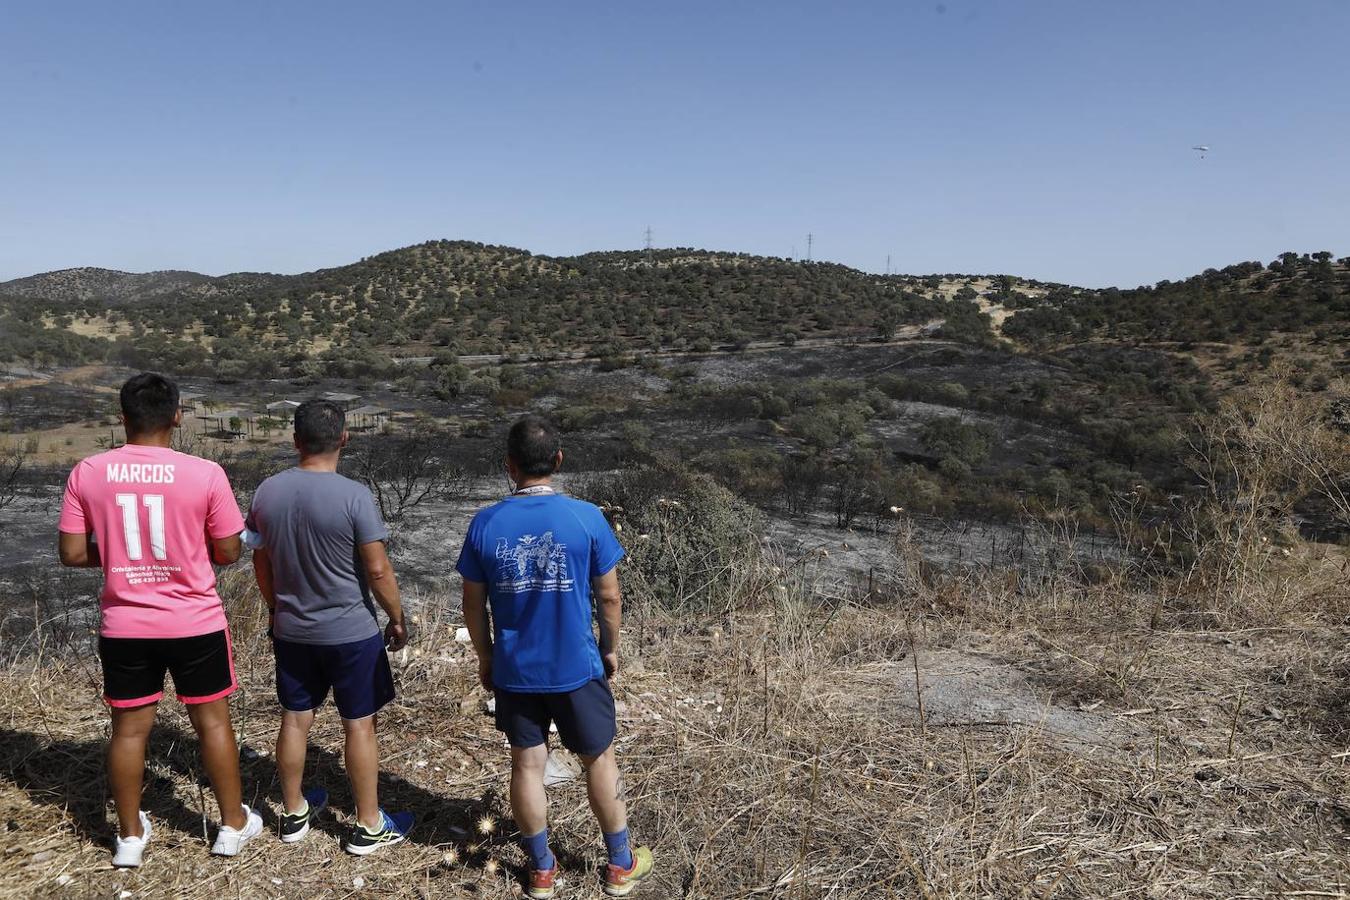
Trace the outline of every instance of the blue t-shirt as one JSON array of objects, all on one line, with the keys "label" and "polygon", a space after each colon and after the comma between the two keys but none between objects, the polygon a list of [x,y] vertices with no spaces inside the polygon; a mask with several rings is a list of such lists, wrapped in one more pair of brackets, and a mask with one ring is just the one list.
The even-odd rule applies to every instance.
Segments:
[{"label": "blue t-shirt", "polygon": [[598,506],[558,494],[512,496],[478,512],[470,524],[456,568],[466,580],[487,584],[494,633],[493,680],[498,689],[526,693],[554,693],[574,690],[605,675],[592,623],[591,580],[610,572],[625,554]]}]

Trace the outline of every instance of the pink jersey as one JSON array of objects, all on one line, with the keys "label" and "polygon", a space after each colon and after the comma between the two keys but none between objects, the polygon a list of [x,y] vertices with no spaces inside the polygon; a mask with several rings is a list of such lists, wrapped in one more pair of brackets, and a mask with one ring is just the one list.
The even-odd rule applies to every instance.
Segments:
[{"label": "pink jersey", "polygon": [[197,636],[227,628],[207,547],[208,539],[239,534],[244,524],[224,471],[217,463],[165,448],[129,445],[84,459],[71,471],[65,492],[59,528],[63,533],[95,535],[105,577],[101,601],[102,617],[101,634],[106,637],[169,638]]}]

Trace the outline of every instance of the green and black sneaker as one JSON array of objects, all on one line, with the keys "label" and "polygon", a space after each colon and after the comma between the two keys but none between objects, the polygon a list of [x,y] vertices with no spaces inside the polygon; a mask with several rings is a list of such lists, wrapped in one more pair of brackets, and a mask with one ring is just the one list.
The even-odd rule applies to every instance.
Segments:
[{"label": "green and black sneaker", "polygon": [[328,801],[328,793],[322,788],[313,788],[303,794],[307,805],[304,811],[294,814],[283,811],[279,821],[279,833],[282,841],[288,843],[298,842],[304,839],[309,832],[312,817],[325,807]]},{"label": "green and black sneaker", "polygon": [[373,830],[358,821],[345,847],[347,852],[357,855],[368,855],[383,847],[402,842],[413,825],[414,815],[408,812],[390,814],[380,809],[381,822],[378,828]]}]

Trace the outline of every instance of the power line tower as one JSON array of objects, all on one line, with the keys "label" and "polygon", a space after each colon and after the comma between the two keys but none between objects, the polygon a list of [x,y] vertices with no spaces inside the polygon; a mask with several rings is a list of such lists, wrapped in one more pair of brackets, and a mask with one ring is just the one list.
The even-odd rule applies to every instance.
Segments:
[{"label": "power line tower", "polygon": [[806,262],[812,262],[813,234],[808,232],[807,239],[807,247]]},{"label": "power line tower", "polygon": [[645,243],[644,247],[648,263],[651,264],[652,260],[653,242],[653,231],[649,224],[645,231]]},{"label": "power line tower", "polygon": [[885,273],[888,277],[891,273],[891,254],[888,254],[886,260],[886,269]]}]

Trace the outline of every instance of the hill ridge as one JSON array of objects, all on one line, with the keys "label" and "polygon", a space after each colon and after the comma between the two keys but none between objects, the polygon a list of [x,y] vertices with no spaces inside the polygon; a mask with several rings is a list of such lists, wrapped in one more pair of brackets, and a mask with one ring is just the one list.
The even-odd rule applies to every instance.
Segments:
[{"label": "hill ridge", "polygon": [[392,357],[485,356],[549,358],[578,355],[616,356],[654,350],[697,351],[819,339],[872,341],[914,332],[983,346],[1010,342],[1023,348],[1049,348],[1087,340],[1260,342],[1273,333],[1297,333],[1333,343],[1350,329],[1350,259],[1333,260],[1330,253],[1284,254],[1269,264],[1246,262],[1151,287],[1092,289],[1004,275],[880,275],[837,264],[695,248],[610,251],[555,257],[513,247],[460,240],[434,240],[381,252],[344,265],[293,275],[240,272],[215,277],[171,270],[138,274],[89,267],[68,269],[0,284],[0,320],[15,337],[7,348],[10,359],[65,358],[85,362],[114,356],[133,365],[192,371],[209,364],[234,377],[269,377],[313,359],[382,372]]}]

